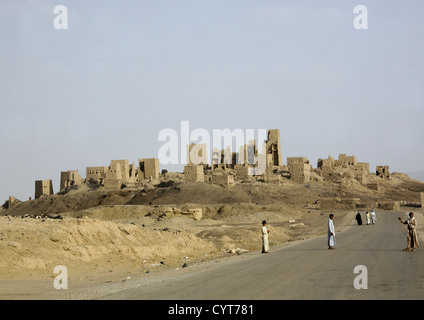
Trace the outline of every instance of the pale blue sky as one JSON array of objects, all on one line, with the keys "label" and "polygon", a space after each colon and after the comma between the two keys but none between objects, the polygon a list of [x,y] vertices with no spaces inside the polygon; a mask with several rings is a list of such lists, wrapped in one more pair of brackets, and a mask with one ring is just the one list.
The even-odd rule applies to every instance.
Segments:
[{"label": "pale blue sky", "polygon": [[[284,162],[287,156],[307,156],[315,168],[317,159],[344,153],[357,156],[359,162],[370,162],[371,172],[378,165],[389,165],[391,171],[403,172],[423,169],[424,75],[424,1],[414,1],[269,1],[265,0],[69,1],[32,0],[24,1],[0,0],[0,148],[0,202],[12,194],[23,201],[34,196],[34,179],[53,179],[55,193],[59,190],[60,171],[79,170],[85,178],[86,166],[108,166],[111,159],[127,159],[132,162],[145,157],[156,157],[161,144],[157,138],[161,129],[170,128],[179,131],[181,121],[190,120],[190,129],[280,129]],[[360,3],[368,7],[368,30],[355,31],[353,8]],[[68,8],[69,30],[55,30],[53,8],[60,4]]]}]

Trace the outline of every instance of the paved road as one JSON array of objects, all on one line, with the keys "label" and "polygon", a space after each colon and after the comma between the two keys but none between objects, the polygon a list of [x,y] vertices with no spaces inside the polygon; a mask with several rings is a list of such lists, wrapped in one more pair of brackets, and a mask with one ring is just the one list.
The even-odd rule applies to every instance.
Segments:
[{"label": "paved road", "polygon": [[[407,218],[404,214],[389,212],[377,213],[376,225],[349,226],[344,232],[336,234],[337,250],[328,250],[326,236],[274,250],[268,254],[254,254],[233,262],[221,264],[174,279],[151,284],[105,297],[107,299],[146,299],[169,300],[193,299],[208,300],[241,300],[315,299],[424,299],[424,249],[420,248],[414,253],[401,251],[406,245],[406,227],[399,222],[398,217]],[[364,273],[354,273],[354,267],[361,264],[367,268],[368,289],[354,289],[354,279],[358,276],[365,276]],[[337,218],[334,222],[337,229]]]}]

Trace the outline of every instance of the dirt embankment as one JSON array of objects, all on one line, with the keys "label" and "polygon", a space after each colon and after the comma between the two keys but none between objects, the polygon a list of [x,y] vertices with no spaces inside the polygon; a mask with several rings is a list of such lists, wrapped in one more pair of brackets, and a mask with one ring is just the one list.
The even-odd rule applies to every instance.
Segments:
[{"label": "dirt embankment", "polygon": [[[359,198],[363,205],[361,212],[381,200],[404,201],[412,202],[419,201],[419,192],[424,191],[424,184],[399,174],[388,181],[378,180],[378,189],[368,188],[354,179],[329,181],[313,180],[307,184],[296,184],[286,180],[280,184],[271,184],[260,182],[238,183],[234,186],[222,186],[205,183],[185,183],[166,181],[158,185],[148,184],[138,189],[108,190],[101,188],[90,190],[89,186],[22,203],[6,210],[1,210],[0,225],[0,279],[50,279],[55,265],[66,265],[72,278],[93,278],[97,277],[112,278],[119,275],[138,274],[171,268],[176,269],[213,258],[261,250],[260,226],[263,219],[269,223],[271,246],[327,234],[328,212],[310,206],[318,199],[331,197],[350,198]],[[356,210],[340,210],[336,212],[336,229],[341,230],[352,221]],[[177,212],[192,208],[201,208],[202,217],[199,221]],[[59,214],[62,219],[49,219],[45,214]]]},{"label": "dirt embankment", "polygon": [[[5,216],[0,218],[0,252],[2,259],[0,263],[0,279],[52,279],[55,265],[67,265],[71,279],[104,277],[112,279],[119,276],[151,272],[168,268],[179,268],[215,258],[259,250],[261,246],[260,222],[264,219],[268,221],[271,247],[279,244],[325,234],[326,230],[327,214],[316,212],[311,213],[293,209],[289,211],[277,213],[269,212],[259,212],[234,215],[213,219],[194,220],[183,216],[176,217],[145,216],[139,206],[108,206],[85,210],[79,213],[85,217],[77,218],[65,215],[63,219],[40,219]],[[352,221],[353,213],[341,213],[341,217],[346,216],[348,222]],[[110,220],[112,214],[116,219]]]}]

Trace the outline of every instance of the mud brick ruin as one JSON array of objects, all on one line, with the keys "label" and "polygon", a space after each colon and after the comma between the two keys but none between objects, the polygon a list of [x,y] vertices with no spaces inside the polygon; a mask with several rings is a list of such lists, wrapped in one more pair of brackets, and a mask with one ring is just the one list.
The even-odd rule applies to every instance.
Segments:
[{"label": "mud brick ruin", "polygon": [[376,169],[376,175],[384,179],[390,179],[389,166],[377,166]]},{"label": "mud brick ruin", "polygon": [[160,176],[160,168],[158,159],[150,158],[138,160],[138,167],[136,167],[135,163],[129,164],[129,160],[112,160],[109,167],[86,167],[86,182],[103,186],[108,189],[119,189],[125,187],[136,187],[145,180],[158,180]]},{"label": "mud brick ruin", "polygon": [[51,195],[55,192],[53,192],[53,187],[52,180],[38,180],[36,181],[35,182],[35,199],[39,198],[39,197],[47,195]]},{"label": "mud brick ruin", "polygon": [[338,160],[334,160],[330,155],[327,159],[318,159],[317,168],[320,172],[323,177],[328,179],[337,176],[353,177],[363,184],[366,184],[367,180],[367,177],[370,173],[369,167],[369,163],[357,162],[356,156],[348,156],[345,154],[339,154]]},{"label": "mud brick ruin", "polygon": [[60,186],[60,190],[67,189],[74,185],[81,185],[82,181],[82,179],[79,173],[78,174],[78,170],[74,171],[69,171],[61,172]]},{"label": "mud brick ruin", "polygon": [[13,207],[17,204],[21,203],[21,201],[16,199],[15,197],[11,196],[10,195],[8,201],[7,199],[4,205],[3,206],[4,208],[9,209]]},{"label": "mud brick ruin", "polygon": [[196,165],[193,164],[185,166],[184,171],[184,177],[185,181],[192,182],[204,182],[204,170],[203,165]]},{"label": "mud brick ruin", "polygon": [[306,157],[288,157],[287,159],[287,163],[288,169],[290,173],[291,179],[296,182],[301,183],[309,182],[310,180],[311,168],[309,161]]},{"label": "mud brick ruin", "polygon": [[[249,140],[238,152],[232,152],[229,145],[222,150],[213,149],[209,158],[207,144],[193,144],[187,145],[187,164],[184,168],[182,178],[184,182],[210,183],[225,186],[233,186],[239,182],[248,181],[252,182],[256,181],[279,184],[287,180],[301,184],[308,183],[317,177],[327,180],[342,178],[348,178],[355,179],[368,188],[378,190],[378,183],[369,180],[370,174],[369,163],[358,162],[356,156],[349,156],[345,154],[339,154],[337,161],[329,155],[327,159],[319,159],[315,170],[306,157],[287,157],[287,164],[283,164],[282,153],[279,129],[268,129],[267,138],[263,143],[262,153],[259,153],[256,140]],[[159,159],[151,158],[144,158],[130,164],[128,160],[112,160],[109,166],[86,167],[86,177],[82,178],[78,171],[61,171],[60,186],[61,191],[83,184],[97,185],[109,189],[137,188],[150,181],[158,181],[165,178],[166,170],[161,175]],[[52,180],[40,180],[35,182],[35,198],[53,194]],[[389,166],[376,166],[376,176],[386,179],[390,179]],[[13,204],[12,197],[9,204]],[[322,200],[324,207],[326,200]]]},{"label": "mud brick ruin", "polygon": [[280,133],[279,129],[271,129],[273,130],[268,130],[268,139],[266,142],[266,160],[267,166],[282,166],[282,156],[280,138]]}]

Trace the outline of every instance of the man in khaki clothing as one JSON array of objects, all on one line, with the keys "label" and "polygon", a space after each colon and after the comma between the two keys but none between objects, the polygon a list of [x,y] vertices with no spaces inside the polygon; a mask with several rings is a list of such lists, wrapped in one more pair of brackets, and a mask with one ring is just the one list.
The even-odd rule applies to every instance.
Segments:
[{"label": "man in khaki clothing", "polygon": [[416,230],[417,223],[415,218],[413,212],[409,212],[409,219],[405,221],[403,221],[399,216],[399,220],[400,220],[402,224],[406,224],[408,226],[407,235],[407,247],[402,251],[409,251],[411,250],[413,252],[417,249],[415,248],[420,246]]}]

